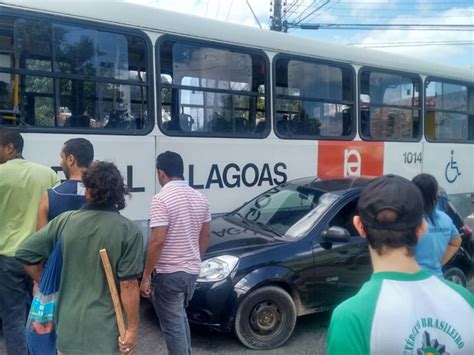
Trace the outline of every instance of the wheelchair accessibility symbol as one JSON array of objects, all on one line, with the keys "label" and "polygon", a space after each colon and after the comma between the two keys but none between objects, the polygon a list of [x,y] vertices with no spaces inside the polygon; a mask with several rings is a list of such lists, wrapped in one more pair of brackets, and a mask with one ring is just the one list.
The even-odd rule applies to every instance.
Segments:
[{"label": "wheelchair accessibility symbol", "polygon": [[458,168],[457,163],[454,159],[454,150],[451,150],[451,153],[450,162],[447,163],[445,170],[445,176],[446,180],[450,183],[454,183],[456,181],[457,177],[461,175],[461,173]]}]

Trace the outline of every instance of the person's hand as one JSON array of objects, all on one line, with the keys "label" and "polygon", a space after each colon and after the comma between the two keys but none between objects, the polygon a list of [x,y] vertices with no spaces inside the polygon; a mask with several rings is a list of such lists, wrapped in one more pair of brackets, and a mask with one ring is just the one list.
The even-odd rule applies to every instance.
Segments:
[{"label": "person's hand", "polygon": [[151,278],[149,277],[143,277],[143,278],[140,284],[140,293],[142,297],[146,298],[150,298],[151,292]]},{"label": "person's hand", "polygon": [[39,286],[39,283],[35,281],[33,281],[33,290],[32,292],[34,297],[37,294]]},{"label": "person's hand", "polygon": [[128,329],[127,329],[125,333],[124,339],[119,336],[118,340],[119,350],[121,353],[129,355],[133,354],[137,344],[137,331],[132,331]]}]

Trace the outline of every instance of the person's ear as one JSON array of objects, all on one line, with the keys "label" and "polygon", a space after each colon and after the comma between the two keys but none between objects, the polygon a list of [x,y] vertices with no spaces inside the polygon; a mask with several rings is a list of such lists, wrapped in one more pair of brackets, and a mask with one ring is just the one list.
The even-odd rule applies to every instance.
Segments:
[{"label": "person's ear", "polygon": [[356,229],[361,237],[365,238],[366,237],[366,233],[364,227],[360,218],[357,214],[353,218],[353,224]]},{"label": "person's ear", "polygon": [[12,144],[14,143],[9,143],[5,146],[6,148],[7,155],[12,156],[16,153],[16,150],[14,145]]},{"label": "person's ear", "polygon": [[428,229],[428,224],[424,219],[423,221],[416,229],[416,235],[418,240],[420,240],[427,231]]},{"label": "person's ear", "polygon": [[68,166],[71,167],[75,165],[76,163],[76,159],[71,153],[70,155],[66,157],[66,161]]}]

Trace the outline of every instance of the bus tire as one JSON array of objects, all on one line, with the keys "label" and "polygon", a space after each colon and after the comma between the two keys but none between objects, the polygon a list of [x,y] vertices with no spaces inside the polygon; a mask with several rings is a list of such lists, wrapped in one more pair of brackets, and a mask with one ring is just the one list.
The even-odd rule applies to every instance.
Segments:
[{"label": "bus tire", "polygon": [[294,329],[296,321],[296,308],[293,300],[289,294],[281,288],[273,286],[265,286],[254,291],[244,298],[238,308],[235,320],[234,329],[237,336],[241,343],[251,349],[272,349],[283,345],[291,335]]}]

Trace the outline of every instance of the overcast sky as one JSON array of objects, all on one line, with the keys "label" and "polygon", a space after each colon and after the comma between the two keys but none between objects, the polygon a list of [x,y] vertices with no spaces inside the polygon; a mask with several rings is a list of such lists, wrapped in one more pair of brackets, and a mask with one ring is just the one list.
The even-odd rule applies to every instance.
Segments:
[{"label": "overcast sky", "polygon": [[[474,1],[464,0],[314,0],[284,0],[289,10],[286,16],[291,23],[309,15],[303,22],[317,23],[356,24],[424,24],[447,25],[473,25],[469,30],[458,31],[458,27],[455,31],[445,30],[359,30],[312,30],[290,29],[289,32],[296,35],[312,37],[333,42],[375,47],[380,50],[412,56],[449,64],[474,68]],[[256,22],[245,0],[124,0],[131,2],[146,4],[174,11],[182,12],[215,19],[258,27]],[[248,0],[264,29],[269,29],[270,0]],[[313,10],[326,3],[321,9],[312,14]],[[435,42],[437,45],[426,45]]]}]

